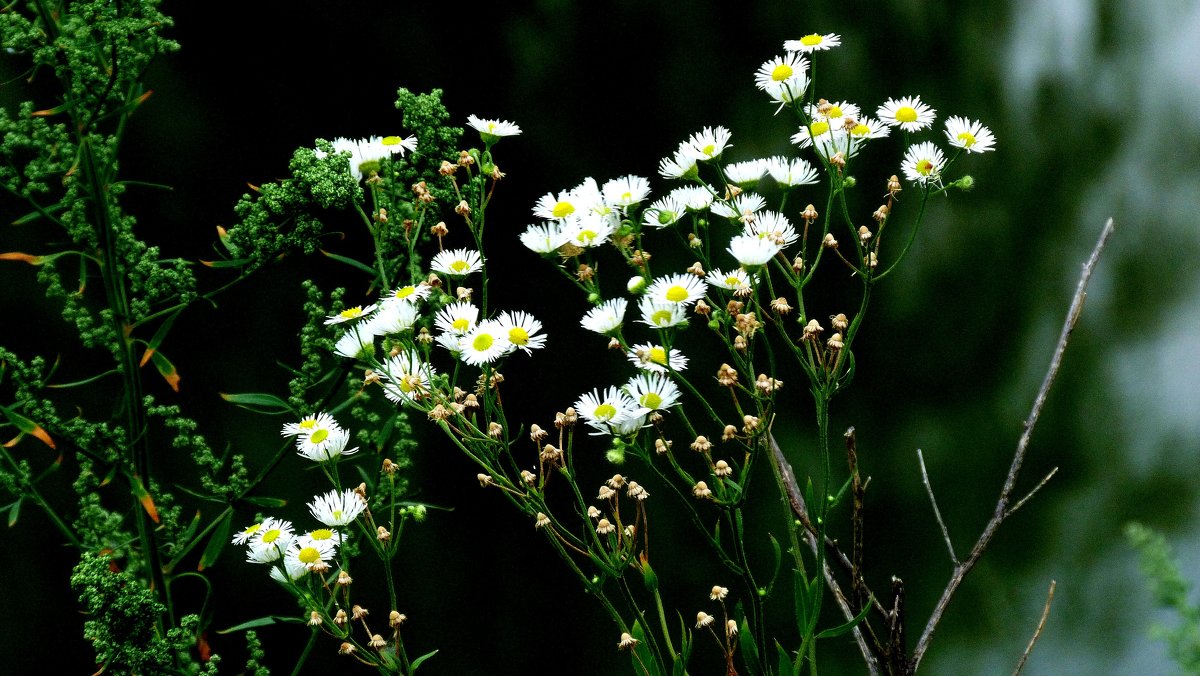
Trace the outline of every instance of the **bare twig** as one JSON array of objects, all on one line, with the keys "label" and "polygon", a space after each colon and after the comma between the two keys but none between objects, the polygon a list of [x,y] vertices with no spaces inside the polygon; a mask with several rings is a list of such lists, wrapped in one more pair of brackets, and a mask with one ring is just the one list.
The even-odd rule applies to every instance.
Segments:
[{"label": "bare twig", "polygon": [[912,671],[916,670],[949,603],[968,572],[976,565],[1003,521],[1011,513],[1008,508],[1025,456],[1032,433],[1060,367],[1063,355],[1080,315],[1086,295],[1086,288],[1101,254],[1113,232],[1113,221],[1110,217],[1106,223],[1100,237],[1083,269],[1069,310],[1050,364],[1036,396],[1029,416],[1026,420],[1005,481],[999,496],[992,516],[966,559],[954,567],[951,577],[936,605],[914,651],[911,662]]},{"label": "bare twig", "polygon": [[1010,517],[1042,488],[1058,471],[1058,467],[1055,467],[1027,494],[1022,498],[1011,508],[1005,513],[1005,518]]},{"label": "bare twig", "polygon": [[1051,580],[1047,597],[1044,608],[1034,634],[1025,649],[1013,673],[1013,676],[1019,676],[1034,646],[1040,637],[1049,615],[1056,587],[1056,581]]},{"label": "bare twig", "polygon": [[947,546],[950,558],[954,564],[958,565],[959,561],[953,547],[952,541],[937,504],[928,475],[923,458],[922,452],[919,448],[917,452],[922,479],[933,509],[934,514]]}]

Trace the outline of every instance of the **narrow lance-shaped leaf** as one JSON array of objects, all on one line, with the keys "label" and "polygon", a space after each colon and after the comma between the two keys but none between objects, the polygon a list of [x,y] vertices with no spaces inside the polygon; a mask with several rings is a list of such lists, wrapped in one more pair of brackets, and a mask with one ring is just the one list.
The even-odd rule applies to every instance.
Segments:
[{"label": "narrow lance-shaped leaf", "polygon": [[231,528],[233,513],[231,510],[225,516],[212,535],[207,546],[202,554],[197,570],[202,571],[214,564],[225,546],[229,539],[229,535]]},{"label": "narrow lance-shaped leaf", "polygon": [[157,512],[153,497],[145,487],[141,479],[138,475],[134,474],[130,476],[131,487],[134,494],[152,520],[156,523],[160,523],[160,518]]},{"label": "narrow lance-shaped leaf", "polygon": [[246,409],[260,413],[273,414],[294,413],[294,409],[284,400],[276,396],[264,393],[221,393],[220,396],[226,401]]},{"label": "narrow lance-shaped leaf", "polygon": [[172,327],[175,320],[180,314],[181,310],[169,315],[158,328],[150,340],[147,344],[147,348],[138,366],[144,366],[164,340]]},{"label": "narrow lance-shaped leaf", "polygon": [[161,352],[155,351],[151,353],[151,359],[159,373],[167,382],[175,392],[179,392],[179,385],[180,377],[174,366]]},{"label": "narrow lance-shaped leaf", "polygon": [[[52,449],[56,448],[55,443],[48,433],[38,424],[22,415],[4,406],[0,406],[0,411],[8,420],[12,424],[20,431],[22,435],[27,434],[33,436],[41,441]],[[20,434],[19,436],[3,444],[6,448],[15,445],[20,438]]]}]

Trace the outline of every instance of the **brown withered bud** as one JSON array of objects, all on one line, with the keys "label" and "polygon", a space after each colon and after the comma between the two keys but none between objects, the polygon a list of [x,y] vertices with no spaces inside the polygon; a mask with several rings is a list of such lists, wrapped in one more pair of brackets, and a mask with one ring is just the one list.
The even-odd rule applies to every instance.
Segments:
[{"label": "brown withered bud", "polygon": [[693,488],[692,492],[695,497],[702,499],[711,497],[712,493],[705,481],[698,481]]},{"label": "brown withered bud", "polygon": [[861,243],[866,244],[873,236],[870,230],[865,226],[861,226],[858,230],[858,236]]},{"label": "brown withered bud", "polygon": [[817,111],[822,117],[827,116],[829,112],[834,106],[827,100],[823,98],[819,98],[817,104]]},{"label": "brown withered bud", "polygon": [[503,383],[505,379],[504,375],[498,371],[493,372],[488,381],[488,385],[489,389],[494,390],[498,387],[498,385]]},{"label": "brown withered bud", "polygon": [[535,423],[530,426],[530,437],[532,441],[537,442],[543,441],[548,437],[548,433]]},{"label": "brown withered bud", "polygon": [[428,193],[427,185],[425,181],[420,181],[411,185],[411,190],[416,196],[420,197]]},{"label": "brown withered bud", "polygon": [[494,181],[498,181],[504,178],[507,175],[501,171],[497,165],[493,165],[493,169],[491,173],[491,177]]},{"label": "brown withered bud", "polygon": [[418,343],[425,344],[431,343],[434,339],[432,335],[426,327],[422,327],[418,333],[415,339]]},{"label": "brown withered bud", "polygon": [[696,314],[707,317],[711,315],[712,310],[710,306],[702,299],[698,300],[694,310]]},{"label": "brown withered bud", "polygon": [[652,257],[652,256],[649,252],[645,252],[641,250],[635,250],[631,256],[630,263],[634,266],[640,268],[645,266]]},{"label": "brown withered bud", "polygon": [[774,378],[766,376],[766,374],[758,374],[755,385],[758,390],[765,394],[769,394],[781,388],[783,384],[783,382]]},{"label": "brown withered bud", "polygon": [[725,195],[725,200],[731,200],[743,193],[742,189],[735,184],[727,184]]},{"label": "brown withered bud", "polygon": [[791,266],[793,270],[796,274],[801,274],[805,269],[805,263],[803,259],[799,254],[794,259]]},{"label": "brown withered bud", "polygon": [[808,204],[801,214],[802,219],[806,221],[810,224],[818,218],[818,213],[813,204]]},{"label": "brown withered bud", "polygon": [[846,164],[846,159],[843,152],[838,152],[829,158],[830,165],[836,167],[840,175]]},{"label": "brown withered bud", "polygon": [[439,168],[439,174],[446,176],[451,176],[455,174],[457,169],[456,165],[450,163],[449,161],[443,160]]},{"label": "brown withered bud", "polygon": [[746,434],[750,434],[759,428],[760,424],[759,418],[751,415],[743,415],[743,422],[744,425],[743,430]]},{"label": "brown withered bud", "polygon": [[448,227],[444,222],[440,221],[429,229],[431,234],[439,238],[446,236],[449,232]]},{"label": "brown withered bud", "polygon": [[737,383],[738,375],[737,371],[728,364],[724,362],[719,368],[716,377],[719,384],[725,387],[731,387]]},{"label": "brown withered bud", "polygon": [[822,242],[822,246],[826,248],[834,249],[838,249],[838,242],[831,233],[827,233],[824,238]]},{"label": "brown withered bud", "polygon": [[539,459],[545,463],[557,463],[563,457],[563,452],[552,444],[545,444],[539,454]]},{"label": "brown withered bud", "polygon": [[770,306],[773,311],[780,315],[788,315],[793,309],[786,298],[780,297],[771,301]]},{"label": "brown withered bud", "polygon": [[404,219],[402,222],[402,227],[406,236],[411,234],[416,224],[412,219]]},{"label": "brown withered bud", "polygon": [[577,279],[582,282],[590,281],[594,276],[594,271],[588,264],[579,264],[576,276]]},{"label": "brown withered bud", "polygon": [[725,460],[719,460],[715,463],[713,471],[716,476],[721,477],[726,477],[731,475],[733,470]]},{"label": "brown withered bud", "polygon": [[503,435],[503,427],[499,423],[495,422],[490,422],[488,428],[488,436],[494,439],[500,439]]},{"label": "brown withered bud", "polygon": [[874,213],[873,211],[872,217],[875,221],[881,223],[886,220],[890,212],[890,210],[886,204],[880,206]]},{"label": "brown withered bud", "polygon": [[422,284],[429,286],[435,289],[438,289],[442,287],[442,282],[439,276],[435,273],[431,272],[426,279]]},{"label": "brown withered bud", "polygon": [[452,402],[450,405],[450,409],[456,414],[463,414],[466,408],[462,403],[456,402]]},{"label": "brown withered bud", "polygon": [[522,470],[520,474],[522,481],[526,484],[531,486],[535,483],[537,478],[535,474],[528,470]]},{"label": "brown withered bud", "polygon": [[744,303],[736,300],[732,300],[727,303],[726,311],[730,314],[735,315],[741,312],[744,307]]},{"label": "brown withered bud", "polygon": [[574,408],[572,407],[568,407],[565,412],[560,412],[556,413],[555,426],[559,429],[572,426],[577,422],[578,417]]},{"label": "brown withered bud", "polygon": [[877,256],[875,252],[871,252],[866,256],[864,258],[864,263],[868,268],[872,269],[876,268],[878,261]]},{"label": "brown withered bud", "polygon": [[361,499],[366,503],[367,497],[367,487],[365,482],[361,482],[358,486],[354,488],[354,493]]},{"label": "brown withered bud", "polygon": [[729,441],[737,437],[737,429],[732,425],[726,425],[723,430],[722,437],[722,441]]},{"label": "brown withered bud", "polygon": [[696,437],[695,441],[690,444],[691,449],[697,452],[708,452],[712,447],[711,443],[705,436],[701,435]]},{"label": "brown withered bud", "polygon": [[839,313],[830,317],[832,328],[836,331],[840,332],[844,331],[848,328],[849,324],[847,316],[843,313]]},{"label": "brown withered bud", "polygon": [[747,340],[744,336],[740,334],[734,337],[733,344],[734,349],[740,352],[745,352],[748,346]]},{"label": "brown withered bud", "polygon": [[842,333],[836,332],[828,338],[827,345],[831,351],[836,351],[842,349],[844,346]]},{"label": "brown withered bud", "polygon": [[761,321],[758,321],[754,312],[744,313],[735,316],[735,327],[739,334],[748,338],[753,336],[762,325]]},{"label": "brown withered bud", "polygon": [[689,233],[687,237],[688,244],[691,248],[695,249],[699,249],[703,247],[703,241],[693,233]]},{"label": "brown withered bud", "polygon": [[455,212],[461,216],[466,216],[470,214],[472,210],[466,200],[461,200],[455,208]]},{"label": "brown withered bud", "polygon": [[436,422],[445,420],[453,416],[453,412],[441,404],[437,404],[434,408],[429,411],[427,415],[428,419]]},{"label": "brown withered bud", "polygon": [[617,350],[623,349],[619,339],[614,337],[610,339],[608,345],[607,344],[608,349]]},{"label": "brown withered bud", "polygon": [[471,393],[466,395],[463,401],[463,404],[466,409],[471,411],[476,410],[481,406],[475,394]]},{"label": "brown withered bud", "polygon": [[470,166],[475,164],[475,159],[468,153],[470,152],[463,150],[465,151],[460,151],[458,162],[459,166]]},{"label": "brown withered bud", "polygon": [[844,120],[843,127],[848,132],[854,129],[858,124],[858,120],[855,118],[847,116]]},{"label": "brown withered bud", "polygon": [[823,331],[823,328],[821,327],[816,319],[811,319],[806,325],[803,330],[802,338],[805,340],[816,340]]},{"label": "brown withered bud", "polygon": [[386,208],[380,208],[374,216],[374,221],[381,223],[388,223],[388,214]]},{"label": "brown withered bud", "polygon": [[887,192],[892,198],[896,198],[897,193],[902,190],[900,181],[896,175],[892,175],[888,180],[887,185]]},{"label": "brown withered bud", "polygon": [[391,536],[390,532],[386,528],[382,526],[377,526],[377,539],[382,542],[386,542],[390,540]]},{"label": "brown withered bud", "polygon": [[456,290],[456,296],[459,301],[464,301],[468,302],[471,300],[473,293],[473,289],[466,287],[458,287]]},{"label": "brown withered bud", "polygon": [[481,487],[485,487],[493,484],[494,482],[493,478],[489,475],[482,473],[477,474],[477,479]]},{"label": "brown withered bud", "polygon": [[385,458],[382,463],[381,472],[387,475],[391,475],[397,472],[399,468],[398,465],[389,459]]},{"label": "brown withered bud", "polygon": [[660,438],[655,440],[655,449],[657,454],[662,455],[667,453],[670,449],[670,442],[664,440]]},{"label": "brown withered bud", "polygon": [[687,268],[686,272],[695,276],[703,278],[706,274],[702,264],[698,261],[697,261]]}]

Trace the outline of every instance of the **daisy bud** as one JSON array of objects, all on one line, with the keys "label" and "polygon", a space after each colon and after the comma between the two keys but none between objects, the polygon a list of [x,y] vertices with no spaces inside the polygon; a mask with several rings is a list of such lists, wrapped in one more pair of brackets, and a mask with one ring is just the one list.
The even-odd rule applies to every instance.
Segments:
[{"label": "daisy bud", "polygon": [[872,238],[872,234],[869,229],[865,226],[860,226],[858,233],[859,238],[862,243],[865,244]]},{"label": "daisy bud", "polygon": [[627,480],[620,474],[616,474],[605,482],[609,487],[614,489],[618,489],[624,486]]},{"label": "daisy bud", "polygon": [[395,610],[389,612],[389,624],[392,628],[396,628],[403,624],[407,620],[407,616]]},{"label": "daisy bud", "polygon": [[469,205],[466,200],[461,200],[455,208],[455,212],[460,215],[463,216],[469,215],[471,213],[471,209]]},{"label": "daisy bud", "polygon": [[503,428],[499,423],[495,422],[490,422],[488,428],[488,434],[491,438],[496,439],[500,439],[503,435]]},{"label": "daisy bud", "polygon": [[627,525],[624,530],[625,537],[631,538],[636,534],[636,529],[634,525]]},{"label": "daisy bud", "polygon": [[351,616],[354,621],[358,621],[369,615],[369,611],[358,604],[353,605],[351,610],[352,614]]},{"label": "daisy bud", "polygon": [[704,435],[699,435],[690,446],[691,449],[697,452],[708,452],[712,447],[711,443]]},{"label": "daisy bud", "polygon": [[714,466],[714,474],[719,477],[726,477],[732,475],[732,469],[726,461],[722,460],[718,460]]},{"label": "daisy bud", "polygon": [[840,175],[846,164],[846,160],[843,152],[838,152],[829,158],[830,165],[836,167]]},{"label": "daisy bud", "polygon": [[349,655],[355,652],[356,648],[351,643],[347,642],[343,642],[339,648],[339,654],[345,655]]},{"label": "daisy bud", "polygon": [[489,475],[482,473],[477,474],[477,479],[481,487],[485,487],[494,483],[494,479]]},{"label": "daisy bud", "polygon": [[750,434],[758,429],[760,422],[759,418],[749,415],[744,415],[743,420],[744,426],[743,430],[746,434]]},{"label": "daisy bud", "polygon": [[319,575],[323,575],[330,570],[330,566],[323,561],[318,561],[308,565],[308,570]]},{"label": "daisy bud", "polygon": [[594,278],[595,273],[593,268],[586,264],[581,263],[578,267],[576,277],[580,282],[587,282]]},{"label": "daisy bud", "polygon": [[836,331],[845,331],[848,327],[848,319],[844,313],[840,313],[830,317],[832,328]]},{"label": "daisy bud", "polygon": [[536,481],[537,477],[531,471],[527,470],[522,470],[520,474],[522,481],[528,485],[532,486]]},{"label": "daisy bud", "polygon": [[830,350],[840,350],[844,346],[842,334],[840,333],[835,333],[827,340],[827,345]]},{"label": "daisy bud", "polygon": [[734,300],[730,300],[727,304],[726,310],[729,314],[734,315],[739,314],[744,307],[744,303],[740,301]]},{"label": "daisy bud", "polygon": [[864,263],[868,268],[873,269],[877,266],[878,261],[877,256],[875,252],[870,252],[864,259]]},{"label": "daisy bud", "polygon": [[799,254],[794,259],[791,266],[793,270],[796,274],[800,274],[804,271],[805,267],[805,263],[803,259]]},{"label": "daisy bud", "polygon": [[546,526],[550,525],[551,521],[549,517],[541,512],[537,512],[535,519],[535,528],[539,529]]},{"label": "daisy bud", "polygon": [[831,233],[827,233],[824,238],[822,242],[822,246],[826,248],[837,249],[838,247],[838,243]]},{"label": "daisy bud", "polygon": [[587,515],[591,518],[599,518],[601,514],[600,510],[594,506],[589,506],[587,510]]},{"label": "daisy bud", "polygon": [[563,455],[562,451],[551,444],[545,444],[539,454],[539,459],[545,463],[552,463],[558,461]]},{"label": "daisy bud", "polygon": [[336,626],[342,627],[346,625],[349,620],[348,616],[344,609],[339,609],[335,615],[333,621]]},{"label": "daisy bud", "polygon": [[530,437],[533,442],[540,442],[548,437],[548,433],[536,424],[532,424],[530,428]]},{"label": "daisy bud", "polygon": [[732,425],[726,425],[723,431],[722,436],[722,441],[728,441],[733,439],[736,437],[737,433],[736,427]]},{"label": "daisy bud", "polygon": [[699,277],[703,278],[706,274],[701,262],[697,261],[687,268],[686,272]]},{"label": "daisy bud", "polygon": [[808,322],[803,331],[803,340],[816,340],[823,331],[823,329],[819,324],[817,320],[813,319]]},{"label": "daisy bud", "polygon": [[610,339],[607,348],[613,350],[619,350],[623,349],[619,339],[614,337]]},{"label": "daisy bud", "polygon": [[703,246],[703,241],[693,233],[689,233],[687,238],[689,246],[694,249],[701,249]]},{"label": "daisy bud", "polygon": [[895,198],[897,193],[902,190],[900,181],[897,175],[893,175],[888,179],[887,186],[887,192],[891,197]]},{"label": "daisy bud", "polygon": [[308,623],[311,626],[316,626],[321,625],[323,621],[321,616],[318,611],[311,611],[310,616]]},{"label": "daisy bud", "polygon": [[572,407],[568,407],[565,412],[556,413],[556,427],[560,428],[572,426],[577,422],[578,417],[574,408]]},{"label": "daisy bud", "polygon": [[806,221],[810,224],[818,218],[818,213],[812,204],[808,204],[801,215],[802,219]]},{"label": "daisy bud", "polygon": [[505,379],[502,373],[498,371],[494,371],[488,381],[489,389],[495,390],[498,385],[504,382]]},{"label": "daisy bud", "polygon": [[377,541],[385,542],[389,541],[391,536],[389,531],[383,526],[377,526]]},{"label": "daisy bud", "polygon": [[711,315],[712,310],[710,306],[702,299],[697,301],[697,303],[694,312],[699,315],[707,317]]},{"label": "daisy bud", "polygon": [[736,620],[731,619],[726,621],[726,632],[729,637],[736,636],[738,633],[738,625]]},{"label": "daisy bud", "polygon": [[420,197],[428,193],[427,185],[424,180],[419,182],[412,184],[411,189],[416,196]]},{"label": "daisy bud", "polygon": [[712,493],[705,481],[698,481],[693,488],[692,492],[695,497],[702,499],[710,497]]},{"label": "daisy bud", "polygon": [[360,482],[360,484],[354,489],[354,493],[361,499],[365,502],[367,498],[366,496],[367,488],[365,482]]},{"label": "daisy bud", "polygon": [[454,175],[457,169],[456,165],[450,163],[449,161],[443,160],[439,168],[439,173],[444,176],[450,176]]},{"label": "daisy bud", "polygon": [[725,387],[732,387],[737,381],[737,371],[728,364],[727,363],[723,363],[718,370],[716,378],[719,384]]},{"label": "daisy bud", "polygon": [[[663,417],[660,411],[654,411],[649,414],[648,419],[651,423],[656,425],[662,422]],[[671,442],[667,442],[669,446]]]},{"label": "daisy bud", "polygon": [[340,586],[349,586],[353,581],[351,577],[345,570],[341,570],[338,575],[337,584]]},{"label": "daisy bud", "polygon": [[621,633],[618,645],[618,649],[629,649],[637,645],[641,642],[628,633]]},{"label": "daisy bud", "polygon": [[887,205],[881,205],[874,213],[873,211],[872,218],[877,222],[882,223],[888,216],[890,211]]},{"label": "daisy bud", "polygon": [[456,414],[461,414],[465,411],[466,407],[462,404],[457,402],[452,402],[450,405],[451,410]]},{"label": "daisy bud", "polygon": [[820,98],[817,103],[817,111],[823,116],[827,116],[829,112],[833,107],[833,105],[823,98]]},{"label": "daisy bud", "polygon": [[714,585],[710,593],[710,600],[724,600],[729,593],[729,589],[718,585]]},{"label": "daisy bud", "polygon": [[645,289],[647,284],[645,278],[641,276],[632,276],[627,283],[627,290],[632,294],[640,294]]},{"label": "daisy bud", "polygon": [[645,265],[652,257],[650,253],[639,250],[635,250],[631,256],[630,264],[639,268],[646,266]]},{"label": "daisy bud", "polygon": [[610,534],[616,530],[616,527],[605,518],[601,518],[597,524],[596,531],[598,534],[605,535]]},{"label": "daisy bud", "polygon": [[433,342],[434,338],[427,328],[422,327],[415,339],[418,343],[427,345]]},{"label": "daisy bud", "polygon": [[466,150],[460,151],[458,162],[459,166],[470,166],[475,164],[475,160],[473,156]]},{"label": "daisy bud", "polygon": [[368,644],[371,647],[377,649],[382,649],[386,647],[386,642],[380,634],[373,634]]},{"label": "daisy bud", "polygon": [[670,444],[662,439],[655,439],[655,447],[656,453],[662,455],[667,453],[670,448]]},{"label": "daisy bud", "polygon": [[649,493],[641,485],[631,480],[628,485],[627,494],[630,497],[639,500],[644,500],[649,497]]},{"label": "daisy bud", "polygon": [[388,217],[387,210],[381,207],[374,216],[375,220],[380,223],[388,223]]},{"label": "daisy bud", "polygon": [[792,309],[786,298],[781,297],[771,301],[770,306],[773,311],[780,315],[786,315],[790,313]]},{"label": "daisy bud", "polygon": [[388,475],[391,475],[398,471],[399,468],[397,464],[393,462],[389,459],[385,458],[382,463],[381,472]]},{"label": "daisy bud", "polygon": [[469,302],[471,299],[473,293],[473,289],[466,287],[458,287],[456,290],[456,296],[459,301]]},{"label": "daisy bud", "polygon": [[498,181],[504,178],[506,174],[500,170],[498,166],[494,165],[491,174],[490,174],[493,181]]},{"label": "daisy bud", "polygon": [[746,351],[747,347],[747,340],[741,335],[739,335],[734,337],[733,345],[736,350],[740,352]]},{"label": "daisy bud", "polygon": [[743,193],[742,189],[735,184],[728,184],[725,195],[725,200],[731,200]]},{"label": "daisy bud", "polygon": [[606,500],[610,499],[616,495],[616,492],[611,488],[607,486],[601,486],[598,492],[597,499],[600,500]]},{"label": "daisy bud", "polygon": [[430,234],[440,238],[448,235],[448,226],[443,222],[439,222],[430,228]]},{"label": "daisy bud", "polygon": [[703,611],[697,613],[696,629],[699,629],[711,625],[715,620],[715,618]]},{"label": "daisy bud", "polygon": [[431,272],[428,276],[425,281],[422,282],[422,285],[437,289],[442,287],[442,282],[440,277],[436,274]]}]

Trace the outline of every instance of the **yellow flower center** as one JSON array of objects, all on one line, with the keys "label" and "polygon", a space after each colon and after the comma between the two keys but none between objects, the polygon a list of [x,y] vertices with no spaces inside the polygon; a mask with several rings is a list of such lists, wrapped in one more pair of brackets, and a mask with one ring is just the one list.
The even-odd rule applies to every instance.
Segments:
[{"label": "yellow flower center", "polygon": [[518,326],[510,329],[508,335],[510,342],[516,345],[526,345],[529,341],[529,337],[528,332],[523,328]]},{"label": "yellow flower center", "polygon": [[406,376],[399,381],[398,386],[402,393],[411,393],[415,389],[413,384],[408,376]]},{"label": "yellow flower center", "polygon": [[414,286],[406,286],[395,291],[394,296],[398,299],[404,299],[415,293],[416,289]]},{"label": "yellow flower center", "polygon": [[342,510],[335,510],[331,513],[334,519],[335,520],[340,520],[343,513]]},{"label": "yellow flower center", "polygon": [[454,320],[451,325],[454,331],[461,333],[465,333],[470,327],[470,320],[461,317]]},{"label": "yellow flower center", "polygon": [[969,148],[974,145],[977,141],[976,137],[970,132],[965,131],[958,134],[957,138],[965,148]]},{"label": "yellow flower center", "polygon": [[461,260],[456,260],[449,266],[451,270],[457,273],[461,273],[469,267],[468,263],[466,261],[459,259]]},{"label": "yellow flower center", "polygon": [[793,76],[794,70],[789,64],[779,64],[771,71],[771,79],[777,82],[781,82],[786,80]]},{"label": "yellow flower center", "polygon": [[400,145],[402,141],[401,137],[397,136],[387,136],[382,139],[382,145],[387,146]]},{"label": "yellow flower center", "polygon": [[739,278],[733,275],[726,277],[724,281],[727,286],[731,287],[735,287],[739,286],[741,282]]},{"label": "yellow flower center", "polygon": [[362,315],[362,311],[361,307],[355,307],[344,310],[338,314],[342,319],[352,319],[358,317]]},{"label": "yellow flower center", "polygon": [[895,114],[896,120],[903,123],[908,123],[915,122],[918,117],[917,112],[913,107],[907,106],[903,106],[898,109]]},{"label": "yellow flower center", "polygon": [[610,404],[605,403],[598,406],[594,411],[594,415],[597,419],[604,420],[610,420],[616,415],[617,411],[615,407]]},{"label": "yellow flower center", "polygon": [[934,164],[931,160],[922,160],[916,163],[916,169],[921,175],[928,176],[932,174],[934,170]]},{"label": "yellow flower center", "polygon": [[318,529],[310,532],[310,537],[314,540],[329,540],[333,538],[334,534],[330,529]]},{"label": "yellow flower center", "polygon": [[498,126],[496,122],[489,121],[486,126],[487,126],[489,132],[493,132],[495,131],[497,126]]},{"label": "yellow flower center", "polygon": [[673,314],[668,310],[658,310],[652,314],[650,319],[655,326],[664,326],[670,322]]},{"label": "yellow flower center", "polygon": [[621,194],[620,199],[623,202],[628,202],[632,201],[632,196],[631,192],[627,191]]},{"label": "yellow flower center", "polygon": [[282,531],[279,529],[272,529],[265,532],[262,536],[262,542],[267,543],[272,543],[282,535]]},{"label": "yellow flower center", "polygon": [[313,429],[316,425],[316,421],[313,419],[307,419],[300,422],[298,426],[302,429]]},{"label": "yellow flower center", "polygon": [[680,302],[686,300],[689,295],[688,290],[678,284],[669,288],[666,293],[665,296],[668,301],[675,302]]},{"label": "yellow flower center", "polygon": [[487,333],[481,333],[473,340],[472,345],[475,350],[481,352],[488,350],[492,345],[494,341],[493,337]]},{"label": "yellow flower center", "polygon": [[869,135],[870,129],[866,124],[859,123],[850,129],[850,134],[854,136],[864,136]]},{"label": "yellow flower center", "polygon": [[300,549],[298,555],[298,560],[305,565],[310,565],[320,560],[320,551],[313,547],[307,547]]},{"label": "yellow flower center", "polygon": [[590,230],[583,230],[576,235],[577,240],[584,244],[591,244],[598,236],[597,232]]},{"label": "yellow flower center", "polygon": [[655,346],[650,351],[650,361],[663,365],[667,365],[667,354],[664,348],[659,346]]},{"label": "yellow flower center", "polygon": [[639,400],[642,406],[653,410],[657,409],[661,406],[662,402],[661,396],[654,392],[648,392],[642,396]]},{"label": "yellow flower center", "polygon": [[823,43],[824,37],[818,34],[810,34],[802,37],[800,41],[804,46],[813,47]]},{"label": "yellow flower center", "polygon": [[561,201],[556,203],[552,210],[552,215],[556,218],[564,218],[575,212],[575,207],[570,202]]},{"label": "yellow flower center", "polygon": [[834,118],[841,117],[843,113],[842,109],[835,105],[829,108],[826,113],[826,117],[830,118]]},{"label": "yellow flower center", "polygon": [[250,526],[243,531],[243,534],[247,535],[251,535],[258,531],[262,527],[262,523],[257,523]]},{"label": "yellow flower center", "polygon": [[329,435],[329,431],[323,428],[317,430],[310,435],[309,440],[311,443],[318,444],[327,439]]},{"label": "yellow flower center", "polygon": [[810,136],[814,138],[826,133],[830,130],[830,125],[826,122],[820,121],[818,122],[814,122],[810,127]]},{"label": "yellow flower center", "polygon": [[715,151],[715,144],[710,143],[700,149],[703,154],[709,157],[712,157]]}]

